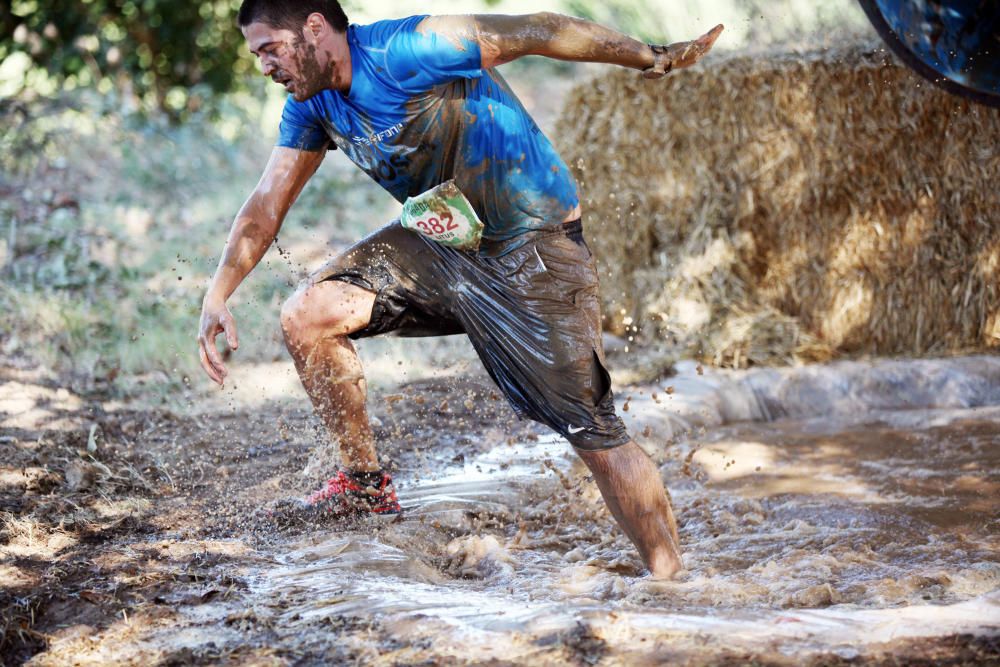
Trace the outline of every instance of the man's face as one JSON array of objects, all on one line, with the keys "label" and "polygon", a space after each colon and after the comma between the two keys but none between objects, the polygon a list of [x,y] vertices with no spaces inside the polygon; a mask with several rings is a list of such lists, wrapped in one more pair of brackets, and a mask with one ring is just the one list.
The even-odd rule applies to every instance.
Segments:
[{"label": "man's face", "polygon": [[251,51],[259,58],[264,75],[283,86],[299,102],[305,101],[322,90],[331,87],[332,64],[326,54],[317,49],[316,43],[309,42],[303,32],[296,33],[290,29],[276,28],[261,22],[255,22],[242,29]]}]

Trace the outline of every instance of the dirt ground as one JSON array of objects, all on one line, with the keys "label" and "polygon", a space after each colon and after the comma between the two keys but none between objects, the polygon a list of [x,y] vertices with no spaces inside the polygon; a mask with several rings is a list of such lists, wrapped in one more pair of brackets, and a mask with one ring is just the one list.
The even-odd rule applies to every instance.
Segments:
[{"label": "dirt ground", "polygon": [[[164,410],[140,411],[116,407],[100,395],[78,396],[35,369],[7,360],[0,368],[0,597],[0,663],[50,665],[118,663],[154,665],[224,664],[297,665],[332,664],[472,664],[436,651],[433,628],[416,644],[402,645],[384,626],[380,615],[342,615],[289,629],[258,613],[246,579],[248,570],[267,566],[272,547],[308,537],[309,526],[277,529],[256,513],[273,500],[308,491],[313,482],[302,473],[323,433],[308,407],[276,402],[263,408],[183,415]],[[540,428],[519,422],[484,377],[452,381],[411,383],[372,400],[373,413],[380,423],[378,437],[388,465],[418,478],[427,453],[447,438],[459,457],[476,454],[506,440],[538,438]],[[531,664],[652,664],[667,659],[694,664],[802,664],[794,657],[747,655],[718,646],[695,657],[673,654],[663,647],[612,656],[602,640],[582,627],[540,639]],[[814,656],[812,664],[947,665],[1000,664],[1000,643],[983,637],[956,636],[900,644],[860,657]],[[427,532],[431,565],[444,577],[457,576],[444,546],[461,534],[454,526],[439,525]],[[518,522],[469,511],[472,523],[491,522],[494,529],[515,535]],[[607,516],[594,519],[607,527]]]},{"label": "dirt ground", "polygon": [[[82,398],[38,377],[39,373],[9,364],[0,370],[0,410],[0,418],[17,418],[23,427],[4,428],[0,443],[0,649],[3,664],[19,664],[33,657],[38,664],[72,664],[75,657],[50,651],[52,636],[105,636],[104,641],[128,641],[129,626],[172,625],[180,610],[222,600],[237,611],[245,586],[238,573],[257,546],[294,538],[308,527],[280,530],[255,514],[272,501],[311,490],[304,473],[313,445],[323,440],[321,427],[308,406],[277,405],[261,410],[182,416],[166,411],[107,411],[99,397]],[[422,452],[439,444],[442,432],[470,454],[501,435],[497,424],[510,424],[503,437],[533,437],[536,427],[518,423],[497,392],[480,381],[408,385],[373,402],[373,414],[384,426],[376,433],[389,468],[418,467]],[[361,659],[363,655],[342,646],[337,634],[356,631],[358,622],[345,619],[342,628],[324,628],[313,645],[256,622],[252,615],[236,611],[223,622],[241,635],[239,645],[207,646],[196,652],[134,656],[135,661],[162,664],[203,664],[224,661],[313,664]],[[365,631],[375,635],[372,645],[378,647],[376,618]],[[442,549],[454,535],[441,534]],[[107,633],[112,626],[119,626],[112,640]],[[481,397],[476,411],[468,409]]]}]

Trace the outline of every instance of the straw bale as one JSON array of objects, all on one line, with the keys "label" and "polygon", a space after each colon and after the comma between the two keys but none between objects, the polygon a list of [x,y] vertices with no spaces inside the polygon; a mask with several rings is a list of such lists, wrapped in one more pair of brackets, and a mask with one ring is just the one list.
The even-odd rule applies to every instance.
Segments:
[{"label": "straw bale", "polygon": [[581,183],[588,237],[601,264],[606,325],[609,330],[676,346],[716,365],[733,366],[823,359],[845,355],[934,355],[996,348],[1000,343],[1000,295],[997,282],[1000,242],[1000,110],[975,105],[930,86],[873,44],[855,44],[835,50],[806,53],[735,54],[652,83],[622,70],[574,89],[557,127],[557,143]]}]

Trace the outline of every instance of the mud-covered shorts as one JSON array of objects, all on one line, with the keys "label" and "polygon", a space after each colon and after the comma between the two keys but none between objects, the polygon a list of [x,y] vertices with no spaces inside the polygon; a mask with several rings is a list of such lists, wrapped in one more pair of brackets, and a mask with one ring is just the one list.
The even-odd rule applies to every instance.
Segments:
[{"label": "mud-covered shorts", "polygon": [[585,242],[579,221],[527,233],[507,241],[484,241],[478,253],[455,250],[403,229],[397,220],[364,239],[313,275],[311,281],[342,280],[377,294],[368,326],[350,337],[360,338],[390,333],[403,336],[467,335],[487,370],[519,416],[546,424],[581,450],[613,449],[630,441],[623,423],[615,413],[609,375],[604,364],[597,272],[593,256]]}]

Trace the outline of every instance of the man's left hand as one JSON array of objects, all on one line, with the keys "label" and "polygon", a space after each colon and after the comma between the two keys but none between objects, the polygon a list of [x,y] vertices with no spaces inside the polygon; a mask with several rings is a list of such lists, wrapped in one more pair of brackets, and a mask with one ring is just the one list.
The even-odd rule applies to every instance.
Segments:
[{"label": "man's left hand", "polygon": [[650,79],[659,79],[675,69],[690,67],[700,61],[712,48],[715,42],[724,30],[724,26],[720,24],[704,35],[695,40],[677,43],[665,46],[652,46],[654,53],[654,65],[643,72],[644,77]]}]

